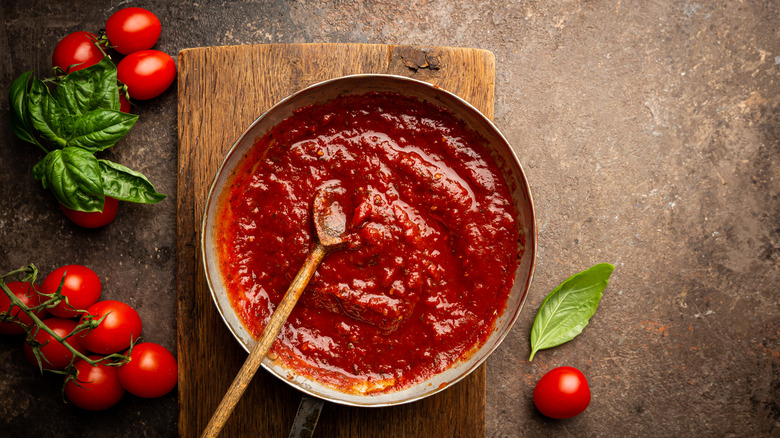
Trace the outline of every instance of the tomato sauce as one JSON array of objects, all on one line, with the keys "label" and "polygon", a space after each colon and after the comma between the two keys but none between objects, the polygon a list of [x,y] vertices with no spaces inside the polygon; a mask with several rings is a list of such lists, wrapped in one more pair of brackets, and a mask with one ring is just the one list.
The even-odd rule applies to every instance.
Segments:
[{"label": "tomato sauce", "polygon": [[497,318],[503,313],[520,257],[517,216],[505,183],[495,163],[485,151],[482,139],[442,107],[391,93],[372,93],[359,96],[343,96],[325,103],[302,108],[258,140],[232,176],[230,189],[222,199],[216,235],[220,254],[220,266],[233,307],[250,333],[258,338],[316,239],[312,221],[311,204],[319,187],[337,184],[344,190],[338,201],[349,219],[350,248],[329,254],[319,267],[271,350],[290,370],[346,392],[364,394],[400,390],[440,372],[468,357],[488,339]]}]

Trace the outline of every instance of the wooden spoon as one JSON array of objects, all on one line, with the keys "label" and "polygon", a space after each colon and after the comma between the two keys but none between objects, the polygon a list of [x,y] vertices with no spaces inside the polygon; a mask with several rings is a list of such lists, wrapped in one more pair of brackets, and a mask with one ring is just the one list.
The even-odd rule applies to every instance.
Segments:
[{"label": "wooden spoon", "polygon": [[202,438],[216,438],[252,379],[295,305],[323,258],[332,251],[345,247],[346,217],[339,204],[333,200],[335,194],[344,190],[336,186],[329,186],[317,191],[312,208],[317,241],[271,317],[263,333],[235,378],[202,434]]}]

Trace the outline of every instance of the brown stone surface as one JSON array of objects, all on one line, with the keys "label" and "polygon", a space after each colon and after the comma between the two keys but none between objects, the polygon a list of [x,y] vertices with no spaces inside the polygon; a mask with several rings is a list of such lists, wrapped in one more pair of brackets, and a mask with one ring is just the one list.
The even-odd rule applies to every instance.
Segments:
[{"label": "brown stone surface", "polygon": [[[780,231],[778,106],[780,102],[780,5],[767,1],[581,1],[413,2],[359,1],[235,2],[59,2],[32,0],[3,2],[0,6],[0,82],[5,90],[16,76],[29,69],[46,76],[53,47],[64,34],[79,30],[97,31],[114,10],[129,5],[151,8],[163,21],[163,33],[157,48],[175,56],[180,49],[200,46],[302,42],[346,42],[474,47],[492,50],[496,57],[496,123],[514,146],[524,165],[535,197],[540,245],[535,278],[526,307],[510,336],[488,361],[486,425],[487,436],[767,436],[780,434],[780,315],[777,287],[780,282]],[[12,136],[7,99],[0,99],[0,268],[5,271],[33,262],[45,273],[64,263],[91,265],[105,281],[104,297],[123,300],[137,307],[144,321],[146,338],[175,350],[176,144],[176,86],[159,98],[134,107],[141,118],[127,137],[103,156],[145,173],[170,198],[155,206],[121,205],[117,220],[105,229],[89,231],[76,228],[63,217],[52,197],[31,178],[31,169],[41,153]],[[84,433],[102,437],[175,436],[177,407],[175,393],[155,401],[127,397],[111,411],[89,414],[61,402],[58,376],[41,376],[22,358],[20,337],[0,337],[0,436],[73,436]],[[576,341],[538,354],[530,364],[528,338],[535,311],[547,292],[571,274],[603,260],[618,266],[595,317]],[[558,422],[540,417],[531,403],[532,386],[547,370],[560,365],[577,366],[588,376],[594,396],[590,408],[577,418]]]}]

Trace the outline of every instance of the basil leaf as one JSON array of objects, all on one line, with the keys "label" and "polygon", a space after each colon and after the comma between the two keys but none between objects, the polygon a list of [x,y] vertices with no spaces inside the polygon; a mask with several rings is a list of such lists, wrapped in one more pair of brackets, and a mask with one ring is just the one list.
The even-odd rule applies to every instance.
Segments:
[{"label": "basil leaf", "polygon": [[117,85],[117,69],[106,55],[99,63],[84,69],[75,71],[65,76],[59,83],[55,91],[54,96],[60,106],[73,115],[84,114],[99,108],[115,110],[120,110],[119,89]]},{"label": "basil leaf", "polygon": [[11,107],[11,122],[12,128],[16,136],[22,140],[43,147],[33,135],[28,106],[28,89],[32,75],[32,71],[24,73],[14,80],[9,90],[9,99]]},{"label": "basil leaf", "polygon": [[[43,182],[44,177],[45,175],[46,159],[45,157],[38,161],[34,166],[32,172],[34,179]],[[44,189],[47,189],[46,183],[44,183]]]},{"label": "basil leaf", "polygon": [[32,127],[43,137],[53,142],[57,148],[62,148],[67,145],[67,141],[62,134],[61,126],[63,119],[67,115],[52,96],[45,84],[39,79],[33,76],[31,87],[28,96],[28,102],[29,114]]},{"label": "basil leaf", "polygon": [[166,195],[157,192],[154,187],[144,175],[119,164],[106,160],[98,160],[100,166],[103,183],[103,188],[105,196],[109,196],[119,200],[140,203],[156,203],[164,199]]},{"label": "basil leaf", "polygon": [[614,266],[607,263],[601,263],[570,277],[548,294],[537,313],[531,331],[531,361],[538,350],[554,347],[569,341],[578,335],[587,324],[595,312],[603,292],[607,285]]},{"label": "basil leaf", "polygon": [[69,115],[63,119],[61,128],[68,133],[67,145],[84,149],[93,153],[104,150],[116,144],[132,127],[138,119],[138,115],[123,113],[117,110],[103,109],[97,109],[81,115]]},{"label": "basil leaf", "polygon": [[[50,189],[59,203],[68,208],[85,212],[102,211],[104,200],[103,188],[100,169],[97,159],[89,152],[83,149],[72,147],[51,151],[43,160],[42,171],[34,171],[34,175],[39,173],[44,188]],[[35,167],[41,169],[38,163]]]}]

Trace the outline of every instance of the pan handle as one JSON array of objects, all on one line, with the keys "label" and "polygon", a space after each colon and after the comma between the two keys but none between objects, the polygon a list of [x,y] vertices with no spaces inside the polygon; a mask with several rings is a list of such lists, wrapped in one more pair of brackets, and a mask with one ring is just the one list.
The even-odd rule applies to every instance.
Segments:
[{"label": "pan handle", "polygon": [[307,395],[303,395],[295,418],[289,434],[289,438],[311,438],[313,435],[324,404],[324,400]]}]

